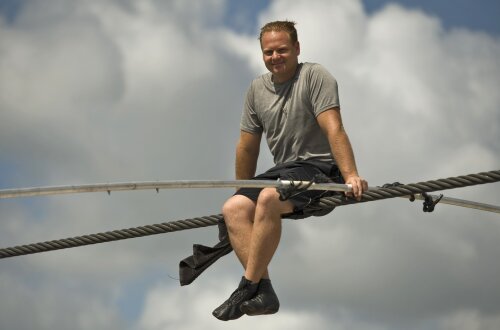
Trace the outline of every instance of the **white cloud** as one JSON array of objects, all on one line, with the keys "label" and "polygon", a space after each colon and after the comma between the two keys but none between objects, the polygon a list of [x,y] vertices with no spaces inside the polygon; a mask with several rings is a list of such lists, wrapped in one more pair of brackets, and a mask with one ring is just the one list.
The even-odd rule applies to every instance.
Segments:
[{"label": "white cloud", "polygon": [[[47,278],[47,274],[40,274],[40,278],[29,269],[15,277],[4,268],[0,276],[0,293],[3,298],[0,302],[0,324],[3,329],[69,329],[122,329],[126,325],[120,318],[117,309],[112,300],[104,294],[100,293],[92,287],[81,287],[78,278],[55,281]],[[17,268],[14,264],[12,268]]]},{"label": "white cloud", "polygon": [[282,310],[274,316],[254,317],[244,316],[236,321],[224,322],[219,321],[211,315],[211,311],[221,303],[218,298],[221,292],[231,292],[235,289],[231,286],[219,283],[202,288],[195,286],[181,288],[162,285],[158,285],[149,292],[144,306],[144,310],[139,323],[139,328],[146,330],[177,329],[183,330],[208,329],[231,329],[236,326],[240,329],[270,328],[275,329],[288,329],[292,328],[303,329],[314,323],[316,329],[330,329],[327,321],[320,313],[294,312]]},{"label": "white cloud", "polygon": [[[274,284],[283,304],[277,316],[249,318],[222,324],[209,313],[233,291],[241,272],[234,256],[228,256],[189,287],[170,286],[162,278],[175,275],[178,260],[189,254],[192,241],[210,244],[216,240],[215,227],[11,259],[1,262],[0,295],[12,297],[1,304],[0,328],[67,328],[69,323],[81,329],[135,326],[145,329],[242,327],[305,328],[329,329],[332,324],[344,329],[417,329],[423,325],[435,329],[465,328],[498,329],[500,284],[497,280],[498,216],[440,205],[433,214],[422,214],[420,206],[401,199],[340,208],[324,218],[285,225],[283,240],[271,267]],[[225,2],[142,1],[70,2],[61,0],[47,6],[30,1],[13,24],[0,23],[0,165],[7,169],[0,182],[11,181],[20,186],[51,185],[133,180],[230,178],[242,99],[251,77],[264,71],[256,36],[240,35],[220,25]],[[274,1],[258,22],[286,18],[297,21],[303,61],[321,62],[339,81],[344,120],[356,152],[359,168],[373,186],[394,181],[411,182],[496,169],[499,163],[499,129],[500,41],[485,34],[464,30],[444,30],[437,18],[392,4],[369,17],[358,1]],[[0,238],[4,247],[216,213],[230,190],[141,192],[66,196],[35,199],[2,201],[1,213],[4,226]],[[498,204],[496,185],[453,190],[450,195]],[[132,295],[134,283],[141,282],[142,299],[135,303],[137,319],[126,315],[118,301]],[[22,305],[28,318],[15,313]],[[261,159],[265,165],[270,161],[267,153]]]},{"label": "white cloud", "polygon": [[461,310],[448,315],[444,316],[439,322],[442,327],[442,329],[447,330],[455,329],[456,330],[492,330],[497,328],[500,321],[498,316],[481,316],[477,311],[471,310]]}]

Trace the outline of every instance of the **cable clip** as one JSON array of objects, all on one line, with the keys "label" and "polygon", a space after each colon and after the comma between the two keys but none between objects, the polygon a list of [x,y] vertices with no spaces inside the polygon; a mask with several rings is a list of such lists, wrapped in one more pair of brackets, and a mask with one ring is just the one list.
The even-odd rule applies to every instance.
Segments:
[{"label": "cable clip", "polygon": [[[292,197],[293,197],[308,189],[313,183],[312,181],[306,184],[304,184],[302,180],[296,182],[292,180],[289,180],[289,185],[281,185],[278,187],[276,189],[280,196],[279,195],[279,200],[281,201],[285,201]],[[278,179],[279,183],[282,179]]]},{"label": "cable clip", "polygon": [[[309,182],[305,183],[301,180],[297,182],[290,180],[290,184],[285,186],[286,185],[281,185],[278,187],[276,189],[280,195],[279,198],[280,201],[284,201],[289,199],[305,191],[315,183],[329,183],[334,182],[330,178],[323,174],[316,174]],[[281,182],[281,179],[278,179],[278,182]]]},{"label": "cable clip", "polygon": [[433,200],[432,196],[427,194],[427,193],[424,192],[420,194],[424,197],[423,207],[423,211],[426,212],[433,212],[435,207],[443,197],[443,194],[442,194],[435,200]]},{"label": "cable clip", "polygon": [[[423,206],[423,211],[426,212],[433,212],[435,208],[435,207],[443,197],[442,193],[435,201],[432,196],[433,195],[428,195],[425,191],[420,194],[424,199]],[[399,186],[404,185],[398,182],[395,182],[391,184],[385,184],[381,187],[384,188],[390,188]],[[409,198],[410,202],[414,202],[416,198],[414,194],[413,194],[409,196]]]}]

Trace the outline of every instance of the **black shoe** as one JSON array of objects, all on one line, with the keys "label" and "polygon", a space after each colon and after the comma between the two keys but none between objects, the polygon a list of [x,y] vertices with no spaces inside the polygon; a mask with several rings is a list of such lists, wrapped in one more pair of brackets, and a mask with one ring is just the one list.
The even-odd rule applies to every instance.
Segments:
[{"label": "black shoe", "polygon": [[273,288],[269,279],[262,279],[259,283],[259,287],[256,295],[251,299],[242,303],[240,308],[241,312],[250,316],[272,314],[278,312],[280,305],[278,298]]},{"label": "black shoe", "polygon": [[218,319],[225,321],[237,319],[241,317],[244,313],[240,309],[241,304],[246,301],[254,297],[257,291],[259,284],[257,283],[253,283],[242,276],[242,279],[238,287],[224,303],[214,310],[212,314]]}]

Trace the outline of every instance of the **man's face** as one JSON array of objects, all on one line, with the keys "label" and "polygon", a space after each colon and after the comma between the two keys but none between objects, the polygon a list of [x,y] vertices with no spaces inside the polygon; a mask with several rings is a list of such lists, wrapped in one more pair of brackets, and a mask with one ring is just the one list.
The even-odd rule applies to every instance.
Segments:
[{"label": "man's face", "polygon": [[272,31],[262,34],[261,44],[263,59],[266,67],[273,75],[274,82],[281,83],[290,79],[294,76],[298,63],[298,56],[300,53],[299,41],[293,44],[288,34],[283,31]]}]

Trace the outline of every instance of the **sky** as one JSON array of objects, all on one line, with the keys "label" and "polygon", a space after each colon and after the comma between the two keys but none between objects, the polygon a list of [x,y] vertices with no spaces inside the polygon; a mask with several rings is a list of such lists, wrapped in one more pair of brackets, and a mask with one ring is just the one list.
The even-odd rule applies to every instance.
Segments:
[{"label": "sky", "polygon": [[[409,183],[500,169],[500,28],[497,19],[500,9],[498,1],[361,1],[357,0],[237,1],[82,0],[14,1],[0,1],[0,189],[131,181],[232,179],[242,102],[251,79],[265,72],[257,39],[259,27],[274,19],[296,20],[301,49],[300,61],[322,63],[338,80],[343,120],[354,149],[360,174],[373,186],[395,181]],[[297,221],[285,220],[281,243],[269,270],[282,306],[277,315],[245,318],[221,323],[210,314],[236,287],[243,272],[233,253],[223,258],[189,286],[178,286],[178,262],[191,253],[192,243],[215,244],[217,239],[216,227],[212,227],[0,260],[0,329],[261,329],[421,330],[491,330],[500,328],[500,244],[500,218],[496,214],[438,204],[434,213],[423,213],[421,203],[397,199],[340,207],[325,217]],[[193,189],[85,194],[0,200],[1,248],[219,213],[221,205],[233,190],[221,189]],[[444,195],[498,205],[498,183],[446,191]],[[264,145],[257,168],[261,171],[273,165],[271,156]]]}]

